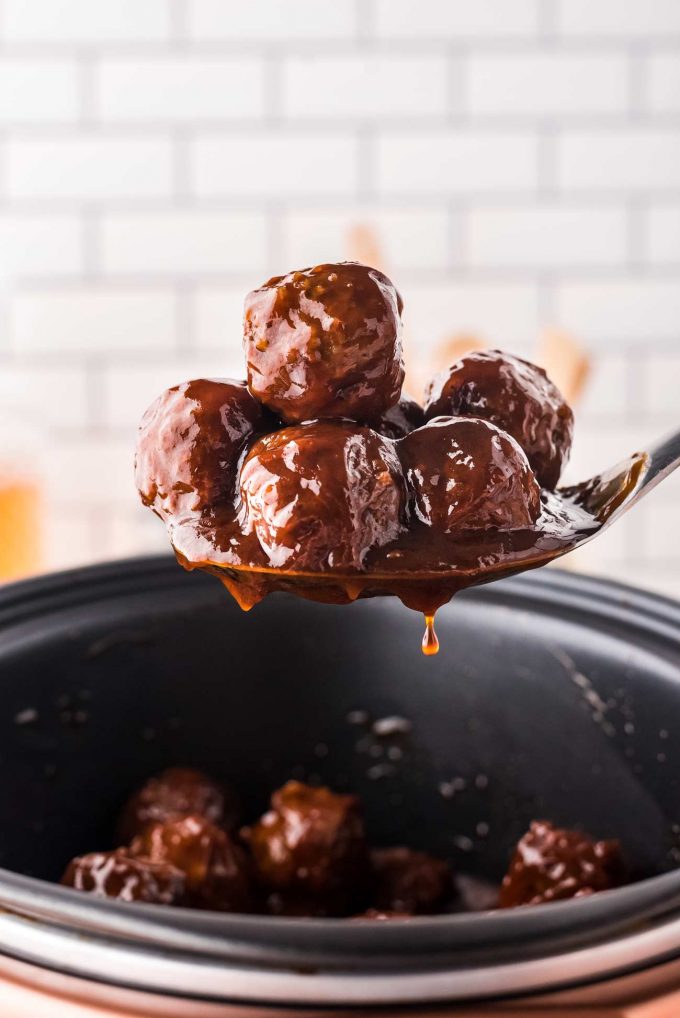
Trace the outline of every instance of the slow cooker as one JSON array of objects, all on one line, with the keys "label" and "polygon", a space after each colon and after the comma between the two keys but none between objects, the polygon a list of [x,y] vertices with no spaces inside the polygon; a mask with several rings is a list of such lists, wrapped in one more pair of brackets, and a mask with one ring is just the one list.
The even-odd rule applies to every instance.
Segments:
[{"label": "slow cooker", "polygon": [[[388,598],[331,608],[276,594],[245,615],[210,576],[184,573],[169,557],[152,557],[102,565],[14,584],[0,592],[0,761],[0,1013],[4,1016],[115,1014],[268,1016],[337,1011],[401,1013],[679,1015],[680,1002],[680,605],[627,587],[552,569],[462,593],[437,616],[441,653],[429,659],[420,652],[421,618]],[[361,794],[373,843],[408,843],[448,857],[471,880],[499,881],[513,845],[534,817],[619,839],[637,880],[628,886],[578,900],[501,912],[460,913],[388,923],[285,919],[211,913],[94,899],[56,884],[71,855],[112,844],[114,817],[127,795],[149,775],[172,763],[197,766],[239,788],[248,817],[264,809],[271,789],[293,775]]]}]

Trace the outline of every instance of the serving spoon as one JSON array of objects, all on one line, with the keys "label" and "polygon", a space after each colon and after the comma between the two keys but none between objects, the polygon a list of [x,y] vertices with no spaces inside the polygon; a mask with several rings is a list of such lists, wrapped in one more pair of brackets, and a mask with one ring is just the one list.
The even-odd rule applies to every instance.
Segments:
[{"label": "serving spoon", "polygon": [[390,594],[399,597],[405,605],[425,614],[426,627],[421,649],[428,655],[437,653],[439,646],[434,629],[434,612],[460,590],[545,565],[599,536],[680,465],[680,430],[647,451],[636,453],[616,466],[581,483],[542,494],[542,512],[534,527],[520,530],[462,531],[456,534],[437,534],[421,525],[413,525],[398,541],[370,553],[362,570],[351,571],[300,572],[239,562],[232,547],[216,540],[221,522],[212,516],[184,519],[171,528],[171,539],[179,561],[188,569],[201,568],[215,574],[246,611],[272,591],[287,591],[312,600],[339,604],[351,602],[358,598]]}]

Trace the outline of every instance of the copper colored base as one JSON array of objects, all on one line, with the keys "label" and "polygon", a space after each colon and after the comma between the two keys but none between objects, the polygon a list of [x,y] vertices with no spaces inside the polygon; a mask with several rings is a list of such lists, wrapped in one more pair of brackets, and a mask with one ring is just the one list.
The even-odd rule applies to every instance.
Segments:
[{"label": "copper colored base", "polygon": [[[108,984],[91,982],[0,956],[0,1013],[3,1018],[293,1018],[297,1014],[309,1018],[349,1018],[359,1015],[368,1018],[370,1012],[363,1008],[345,1010],[314,1008],[298,1009],[213,1003],[145,993]],[[491,1003],[468,1006],[444,1005],[402,1008],[384,1008],[375,1013],[382,1018],[494,1018],[517,1018],[522,1015],[531,1018],[676,1018],[680,1015],[680,958],[668,963],[627,976],[582,988],[495,1004]]]}]

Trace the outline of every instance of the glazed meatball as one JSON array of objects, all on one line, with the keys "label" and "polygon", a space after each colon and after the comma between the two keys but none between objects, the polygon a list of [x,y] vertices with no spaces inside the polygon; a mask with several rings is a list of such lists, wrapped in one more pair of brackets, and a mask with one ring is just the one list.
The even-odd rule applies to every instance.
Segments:
[{"label": "glazed meatball", "polygon": [[502,883],[499,899],[499,907],[504,908],[522,905],[532,905],[583,896],[618,886],[625,881],[624,865],[618,841],[596,841],[581,832],[558,828],[545,821],[535,821],[517,845],[507,874]]},{"label": "glazed meatball", "polygon": [[357,420],[374,420],[398,401],[404,376],[401,346],[401,300],[391,281],[378,270],[353,262],[325,264],[275,277],[245,297],[244,340],[249,387],[254,395],[289,424],[320,418],[345,417]]},{"label": "glazed meatball", "polygon": [[440,417],[432,420],[406,437],[398,445],[416,516],[420,521],[445,533],[461,530],[494,528],[509,530],[530,527],[538,517],[540,510],[540,490],[524,453],[515,440],[488,421],[471,418]]},{"label": "glazed meatball", "polygon": [[424,410],[417,402],[403,394],[398,403],[387,411],[373,423],[373,429],[383,436],[395,440],[401,439],[414,430],[422,426],[425,422]]},{"label": "glazed meatball", "polygon": [[484,351],[468,354],[434,379],[427,390],[425,410],[428,419],[444,415],[477,417],[488,420],[510,434],[522,447],[540,484],[547,489],[555,489],[568,458],[572,442],[573,414],[560,392],[542,369],[520,358],[498,351]]},{"label": "glazed meatball", "polygon": [[135,461],[136,482],[143,504],[152,507],[163,519],[180,511],[199,511],[234,494],[239,458],[247,441],[257,432],[263,432],[273,424],[242,381],[200,379],[181,384],[165,391],[146,411],[139,428]]},{"label": "glazed meatball", "polygon": [[426,853],[403,847],[372,850],[370,858],[373,879],[371,896],[373,906],[379,913],[396,914],[426,914],[435,912],[452,896],[453,876],[448,863]]},{"label": "glazed meatball", "polygon": [[91,853],[72,859],[61,881],[65,885],[101,897],[108,897],[126,901],[133,901],[169,905],[182,905],[186,903],[185,896],[186,887],[184,874],[178,869],[163,862],[159,863],[132,857],[125,848],[112,851]]},{"label": "glazed meatball", "polygon": [[265,889],[279,894],[284,907],[290,910],[290,901],[312,899],[316,904],[317,914],[338,914],[355,911],[364,889],[367,869],[367,852],[363,820],[359,800],[353,795],[336,794],[324,787],[314,788],[297,781],[290,781],[272,795],[271,808],[255,825],[243,833],[250,846],[258,880]]},{"label": "glazed meatball", "polygon": [[187,905],[216,911],[239,912],[252,910],[251,882],[245,853],[224,831],[200,815],[195,814],[162,823],[151,824],[131,843],[130,854],[148,859],[154,864],[171,866],[185,874]]},{"label": "glazed meatball", "polygon": [[227,828],[234,827],[238,820],[238,808],[235,793],[201,772],[190,768],[172,767],[147,781],[127,802],[122,812],[118,826],[119,840],[127,844],[143,832],[148,825],[197,814],[209,821]]},{"label": "glazed meatball", "polygon": [[405,488],[400,463],[393,445],[368,428],[346,422],[313,422],[309,424],[283,429],[254,443],[243,465],[240,482],[245,529],[253,529],[272,566],[296,570],[361,569],[368,551],[395,539],[401,531],[405,508]]}]

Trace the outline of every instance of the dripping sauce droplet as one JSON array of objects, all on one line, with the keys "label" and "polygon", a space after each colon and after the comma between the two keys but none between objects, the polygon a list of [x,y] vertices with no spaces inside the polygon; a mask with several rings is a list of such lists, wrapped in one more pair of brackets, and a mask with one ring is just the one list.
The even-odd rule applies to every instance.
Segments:
[{"label": "dripping sauce droplet", "polygon": [[425,614],[425,631],[421,644],[423,653],[427,656],[437,655],[439,648],[439,642],[434,627],[434,614]]}]

